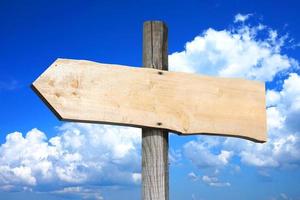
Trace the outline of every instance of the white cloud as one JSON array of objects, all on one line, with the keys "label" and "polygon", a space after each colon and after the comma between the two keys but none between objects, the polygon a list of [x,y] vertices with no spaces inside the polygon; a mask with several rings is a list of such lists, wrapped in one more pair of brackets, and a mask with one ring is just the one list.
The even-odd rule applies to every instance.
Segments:
[{"label": "white cloud", "polygon": [[[289,73],[299,65],[297,61],[283,54],[280,50],[284,47],[286,36],[280,37],[277,32],[264,25],[252,26],[247,26],[242,23],[240,27],[229,30],[217,30],[210,28],[186,44],[184,51],[172,53],[169,57],[169,68],[173,71],[183,71],[230,77],[238,77],[266,81],[273,81],[274,77],[283,74],[289,76],[284,81],[281,90],[267,90],[267,107],[269,139],[266,144],[255,144],[251,142],[232,138],[220,139],[216,137],[202,136],[185,144],[183,148],[182,154],[198,167],[203,168],[222,168],[228,166],[233,155],[238,156],[242,162],[248,165],[265,168],[270,167],[288,167],[300,165],[300,141],[299,137],[300,129],[300,78],[298,73]],[[83,196],[89,193],[94,195],[85,198],[101,199],[103,195],[92,188],[86,188],[85,185],[96,186],[103,184],[136,184],[141,182],[140,165],[140,129],[112,126],[67,123],[60,127],[58,136],[47,139],[44,133],[36,129],[31,130],[24,137],[19,131],[7,135],[5,143],[0,146],[0,189],[7,191],[21,189],[30,190],[48,184],[52,185],[53,192],[58,194],[76,192]],[[205,175],[200,178],[192,171],[188,176],[193,179],[201,180],[211,186],[230,186],[230,182],[221,182],[215,175],[211,176]],[[172,164],[181,159],[181,151],[171,151],[169,155]],[[248,19],[250,15],[236,15],[236,21],[242,22]],[[265,38],[258,37],[262,32],[267,33]]]},{"label": "white cloud", "polygon": [[274,128],[285,128],[291,131],[296,132],[300,132],[300,126],[298,122],[300,115],[300,91],[299,87],[300,83],[300,76],[295,73],[290,73],[287,79],[285,79],[282,86],[282,90],[280,91],[271,90],[267,91],[267,106],[273,106],[268,108],[268,120],[271,131]]},{"label": "white cloud", "polygon": [[198,141],[191,141],[185,144],[183,148],[183,152],[185,157],[190,160],[193,164],[200,168],[221,167],[226,166],[229,162],[229,161],[233,154],[233,152],[224,150],[222,150],[218,152],[213,152],[213,146],[217,145],[218,144],[213,144],[213,145],[204,141],[199,138]]},{"label": "white cloud", "polygon": [[277,104],[280,100],[280,96],[278,92],[273,90],[268,90],[266,94],[266,101],[267,107],[273,106]]},{"label": "white cloud", "polygon": [[196,181],[200,178],[193,172],[189,172],[191,173],[188,173],[188,178],[192,180],[192,181]]},{"label": "white cloud", "polygon": [[256,144],[249,142],[241,141],[240,143],[242,147],[238,148],[234,147],[235,139],[227,139],[224,147],[234,148],[240,156],[242,162],[249,165],[260,167],[284,167],[282,168],[299,166],[300,160],[300,140],[299,136],[300,130],[299,120],[300,116],[300,103],[299,105],[300,93],[299,87],[300,83],[300,76],[294,73],[290,73],[287,79],[284,80],[281,92],[272,90],[267,92],[267,105],[272,106],[267,109],[267,118],[269,138],[267,143],[263,144]]},{"label": "white cloud", "polygon": [[235,15],[234,19],[234,23],[241,22],[245,22],[248,18],[249,20],[249,17],[253,14],[249,14],[243,15],[239,13],[236,15]]},{"label": "white cloud", "polygon": [[[268,167],[291,167],[298,166],[300,162],[300,141],[299,137],[300,131],[300,76],[295,72],[299,70],[299,66],[298,61],[282,53],[282,49],[286,47],[288,35],[280,36],[277,31],[270,28],[262,24],[256,26],[246,25],[244,23],[234,24],[233,29],[217,30],[210,28],[204,31],[201,35],[197,36],[191,41],[187,42],[184,50],[174,53],[169,56],[169,68],[173,71],[181,71],[228,77],[237,77],[272,82],[278,86],[282,90],[268,90],[266,95],[267,99],[267,110],[268,142],[264,144],[256,144],[251,142],[233,138],[220,139],[212,138],[218,143],[214,145],[207,145],[207,141],[211,141],[210,136],[201,136],[201,140],[194,140],[189,142],[184,145],[184,156],[192,161],[196,166],[203,167],[214,167],[227,166],[233,154],[239,157],[241,161],[245,164],[263,168]],[[239,14],[235,16],[235,22],[243,22],[248,19],[251,15],[243,15]],[[288,77],[283,81],[283,77]]]},{"label": "white cloud", "polygon": [[137,184],[141,183],[141,177],[142,179],[141,174],[142,173],[132,173],[132,178],[133,182]]},{"label": "white cloud", "polygon": [[268,130],[280,129],[283,128],[284,124],[285,118],[282,114],[278,109],[277,107],[269,107],[271,108],[267,108],[267,120]]},{"label": "white cloud", "polygon": [[246,149],[240,153],[241,159],[241,161],[247,164],[256,166],[261,167],[276,167],[279,165],[277,161],[273,158],[267,156],[271,155],[271,151],[270,153],[265,153],[259,156],[256,154],[259,152],[249,152],[249,149]]},{"label": "white cloud", "polygon": [[[228,77],[241,77],[251,79],[266,81],[271,81],[277,73],[285,71],[293,67],[296,67],[298,62],[286,55],[280,53],[282,46],[284,45],[285,37],[279,37],[276,32],[271,29],[267,31],[265,26],[261,25],[252,27],[244,25],[243,26],[229,30],[217,30],[210,28],[189,42],[187,42],[184,50],[179,52],[172,53],[169,57],[169,67],[171,71],[180,71],[198,73]],[[257,36],[266,31],[271,33],[266,38],[262,39]]]},{"label": "white cloud", "polygon": [[99,189],[97,188],[89,188],[76,186],[74,187],[66,187],[60,190],[57,190],[52,192],[50,192],[54,194],[65,195],[80,196],[82,200],[83,199],[88,200],[88,199],[95,200],[102,200],[104,199]]},{"label": "white cloud", "polygon": [[141,129],[115,126],[72,123],[67,123],[60,127],[58,136],[47,139],[45,134],[37,129],[30,130],[23,138],[22,133],[16,132],[7,135],[5,143],[0,146],[0,188],[14,190],[26,187],[35,189],[47,184],[53,189],[62,190],[60,187],[71,187],[76,186],[110,184],[108,185],[129,184],[139,184],[141,180],[140,167],[140,153],[141,133]]},{"label": "white cloud", "polygon": [[216,169],[213,174],[212,176],[205,175],[203,176],[202,177],[197,175],[193,172],[188,173],[188,178],[193,181],[201,181],[209,186],[216,187],[223,187],[230,186],[232,185],[228,182],[221,182],[217,176],[219,174],[219,170],[217,169]]},{"label": "white cloud", "polygon": [[282,113],[286,115],[286,125],[289,129],[293,131],[300,132],[300,125],[299,121],[300,115],[300,86],[299,88],[300,82],[300,77],[299,75],[295,73],[291,73],[288,78],[284,82],[282,91],[280,91],[280,94],[282,101],[277,104],[277,108],[278,107],[281,109]]},{"label": "white cloud", "polygon": [[182,155],[180,150],[175,150],[171,147],[169,147],[169,154],[168,152],[169,159],[169,163],[172,165],[178,165],[180,163]]},{"label": "white cloud", "polygon": [[220,182],[218,178],[217,177],[204,175],[202,178],[202,181],[206,184],[213,187],[227,187],[232,185],[228,182]]}]

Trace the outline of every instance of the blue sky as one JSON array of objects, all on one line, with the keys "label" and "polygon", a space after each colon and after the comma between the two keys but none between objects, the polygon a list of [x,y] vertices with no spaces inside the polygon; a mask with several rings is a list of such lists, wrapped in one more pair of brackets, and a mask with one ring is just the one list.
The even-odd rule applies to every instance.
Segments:
[{"label": "blue sky", "polygon": [[142,25],[145,20],[162,20],[167,23],[169,30],[169,69],[173,71],[182,71],[228,77],[239,77],[266,82],[268,129],[269,141],[264,144],[257,144],[239,139],[220,137],[197,136],[181,137],[170,133],[170,200],[187,199],[197,200],[218,199],[300,199],[300,165],[300,72],[299,67],[300,53],[300,20],[298,16],[300,5],[297,1],[238,1],[117,1],[0,1],[0,112],[0,200],[31,199],[140,199],[140,174],[141,170],[140,129],[113,126],[67,123],[60,122],[34,93],[29,86],[56,58],[69,58],[136,66],[142,66]]}]

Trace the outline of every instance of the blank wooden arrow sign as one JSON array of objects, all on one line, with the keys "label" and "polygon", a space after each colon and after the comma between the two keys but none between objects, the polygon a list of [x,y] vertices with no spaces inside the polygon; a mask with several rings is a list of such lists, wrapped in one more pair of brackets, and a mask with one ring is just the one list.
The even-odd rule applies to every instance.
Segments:
[{"label": "blank wooden arrow sign", "polygon": [[232,78],[221,78],[185,73],[164,71],[147,68],[138,68],[125,66],[105,64],[81,60],[57,59],[33,84],[33,88],[61,120],[73,121],[115,124],[142,127],[149,127],[160,128],[186,135],[193,134],[208,134],[240,137],[259,142],[266,141],[265,85],[259,82]]}]

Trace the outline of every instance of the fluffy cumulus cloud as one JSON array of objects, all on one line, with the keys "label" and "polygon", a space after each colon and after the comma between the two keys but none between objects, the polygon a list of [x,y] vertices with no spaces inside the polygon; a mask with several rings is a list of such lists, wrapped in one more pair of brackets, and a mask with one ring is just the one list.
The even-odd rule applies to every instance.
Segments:
[{"label": "fluffy cumulus cloud", "polygon": [[213,139],[206,139],[206,140],[200,137],[199,136],[197,141],[191,141],[185,144],[183,148],[185,157],[192,161],[197,167],[202,168],[217,167],[221,167],[226,166],[229,162],[233,154],[232,151],[223,150],[217,151],[216,149],[219,145],[218,141],[217,140],[213,141]]},{"label": "fluffy cumulus cloud", "polygon": [[[233,158],[238,158],[241,163],[262,169],[278,167],[286,168],[297,167],[300,163],[300,86],[300,80],[298,62],[282,52],[286,44],[287,36],[279,36],[278,32],[262,24],[252,26],[248,23],[253,15],[245,15],[239,14],[235,16],[233,28],[222,30],[208,29],[190,41],[186,43],[184,50],[172,53],[169,57],[169,68],[173,71],[181,71],[228,77],[240,77],[249,79],[265,81],[276,85],[275,89],[267,90],[267,104],[268,142],[264,144],[256,144],[252,142],[233,138],[223,138],[207,136],[201,136],[184,144],[180,151],[171,150],[169,154],[171,163],[176,165],[184,158],[189,159],[197,168],[217,170],[217,173],[197,175],[193,172],[187,175],[192,181],[200,181],[204,184],[219,187],[230,186],[229,182],[221,181],[219,171],[229,166],[239,169],[239,167],[230,163]],[[141,160],[140,149],[141,144],[140,129],[114,126],[73,123],[67,123],[58,128],[58,135],[48,139],[44,133],[37,129],[33,129],[24,135],[18,132],[8,134],[5,141],[0,147],[0,189],[5,191],[32,190],[42,192],[51,192],[55,194],[78,194],[84,199],[104,199],[99,188],[103,185],[133,185],[141,182],[140,167]]]},{"label": "fluffy cumulus cloud", "polygon": [[269,141],[265,144],[255,144],[248,142],[244,146],[240,153],[241,158],[244,163],[261,167],[294,167],[300,165],[300,140],[299,136],[300,132],[300,127],[299,123],[300,115],[300,92],[299,88],[300,82],[300,76],[295,73],[290,73],[287,79],[284,80],[281,92],[279,91],[271,90],[267,91],[267,108]]},{"label": "fluffy cumulus cloud", "polygon": [[[290,44],[287,35],[280,36],[277,31],[263,24],[252,25],[248,22],[254,16],[250,14],[246,15],[239,14],[235,16],[234,24],[230,29],[218,30],[210,28],[206,30],[200,35],[195,37],[193,40],[186,43],[184,50],[173,53],[169,56],[170,70],[198,73],[217,76],[228,77],[239,77],[248,79],[264,81],[271,85],[276,86],[275,89],[267,89],[266,93],[267,101],[267,110],[268,142],[264,144],[256,144],[252,142],[233,138],[218,138],[214,137],[214,144],[210,136],[202,136],[195,140],[188,142],[184,145],[184,156],[190,160],[194,165],[200,168],[220,168],[228,166],[232,157],[236,156],[244,164],[261,168],[272,168],[276,167],[287,168],[299,166],[300,162],[300,125],[299,121],[300,117],[300,86],[299,66],[298,61],[283,53],[286,46]],[[203,181],[210,182],[218,178],[203,177]]]},{"label": "fluffy cumulus cloud", "polygon": [[[141,179],[140,170],[140,129],[114,126],[73,123],[67,123],[59,127],[59,135],[48,139],[46,135],[37,129],[30,130],[24,137],[20,132],[15,132],[7,135],[5,143],[0,146],[0,188],[3,190],[22,190],[26,189],[39,191],[50,190],[55,193],[66,194],[71,191],[77,193],[83,197],[89,197],[90,188],[85,188],[86,185],[92,186],[111,185],[130,185],[139,184]],[[100,192],[90,194],[91,199],[101,199]]]},{"label": "fluffy cumulus cloud", "polygon": [[[214,75],[225,77],[241,77],[251,79],[266,81],[272,81],[275,75],[280,72],[284,73],[291,68],[297,66],[297,61],[281,53],[282,48],[286,39],[285,35],[282,37],[278,36],[277,32],[261,24],[256,26],[248,26],[244,25],[228,30],[217,30],[210,28],[200,35],[195,37],[192,41],[186,43],[185,48],[183,51],[173,53],[169,56],[170,70],[175,71],[181,71]],[[266,34],[262,40],[258,36]]]},{"label": "fluffy cumulus cloud", "polygon": [[268,90],[266,95],[267,97],[267,116],[268,134],[269,138],[267,143],[263,144],[257,144],[246,141],[242,141],[238,142],[237,139],[227,138],[222,144],[222,148],[227,149],[234,149],[236,154],[239,156],[242,162],[248,165],[265,168],[267,167],[272,168],[276,167],[285,168],[293,168],[299,166],[300,162],[300,136],[299,138],[300,130],[299,122],[300,116],[300,108],[299,104],[300,94],[299,86],[300,82],[300,76],[295,73],[290,73],[288,77],[283,81],[282,90],[278,91],[274,90]]}]

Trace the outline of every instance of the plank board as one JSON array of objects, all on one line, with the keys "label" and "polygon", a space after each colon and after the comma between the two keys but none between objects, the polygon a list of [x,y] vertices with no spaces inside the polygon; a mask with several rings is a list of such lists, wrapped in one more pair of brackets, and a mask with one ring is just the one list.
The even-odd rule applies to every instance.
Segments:
[{"label": "plank board", "polygon": [[239,137],[258,142],[265,142],[267,137],[266,130],[265,87],[263,83],[241,79],[213,77],[179,72],[172,72],[146,68],[138,68],[118,65],[104,64],[89,61],[65,59],[57,59],[31,86],[61,120],[71,121],[105,123],[131,126],[160,128],[186,135],[195,134],[207,134]]}]

